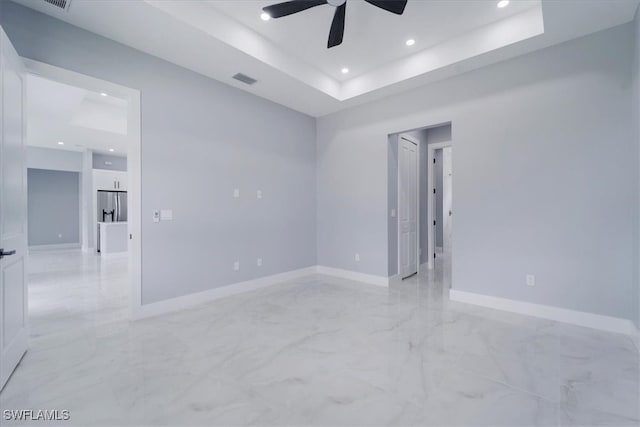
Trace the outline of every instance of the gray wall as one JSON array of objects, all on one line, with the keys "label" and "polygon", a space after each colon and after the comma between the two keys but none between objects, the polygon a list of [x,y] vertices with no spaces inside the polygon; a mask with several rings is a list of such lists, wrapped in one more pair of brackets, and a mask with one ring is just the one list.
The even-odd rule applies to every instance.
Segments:
[{"label": "gray wall", "polygon": [[30,246],[61,244],[80,244],[80,184],[79,173],[75,172],[35,169],[28,169],[28,242]]},{"label": "gray wall", "polygon": [[82,153],[80,152],[29,146],[26,147],[26,162],[28,168],[54,170],[71,171],[82,172]]},{"label": "gray wall", "polygon": [[127,171],[127,158],[123,156],[106,155],[104,154],[94,152],[92,155],[93,165],[93,169],[99,169],[121,171]]},{"label": "gray wall", "polygon": [[[634,29],[633,71],[632,76],[633,89],[632,96],[632,113],[634,128],[634,137],[636,145],[636,169],[638,173],[636,177],[636,197],[635,201],[638,211],[640,211],[640,9],[636,11],[636,15],[633,23]],[[634,291],[634,296],[633,301],[635,301],[634,310],[635,308],[634,317],[636,325],[640,329],[640,214],[636,218],[635,248]]]},{"label": "gray wall", "polygon": [[[260,277],[316,265],[315,123],[313,118],[260,98],[10,2],[2,1],[0,7],[4,8],[2,24],[20,55],[140,90],[142,110],[141,146],[142,196],[142,297],[145,304]],[[152,223],[152,210],[172,208],[174,221]],[[242,270],[233,272],[233,262],[240,260]],[[232,197],[234,187],[241,190],[241,198]],[[256,200],[257,189],[263,190],[264,199]],[[256,257],[263,257],[263,267],[256,267]]]},{"label": "gray wall", "polygon": [[[317,125],[318,251],[319,264],[383,276],[388,274],[387,228],[388,134],[432,124],[452,122],[454,145],[454,185],[456,217],[453,238],[453,289],[627,318],[632,316],[633,226],[639,207],[628,202],[635,197],[637,176],[636,147],[632,140],[631,99],[631,58],[633,27],[625,25],[465,74],[389,98],[320,118]],[[526,273],[536,274],[537,287],[525,286]],[[352,264],[353,252],[359,252],[363,260],[357,265]]]},{"label": "gray wall", "polygon": [[[395,133],[388,136],[387,151],[387,188],[388,192],[387,205],[387,238],[388,246],[387,269],[387,275],[392,276],[398,273],[398,224],[397,220],[398,184],[398,152],[399,133]],[[322,229],[327,229],[324,224],[320,224],[322,216],[318,215],[318,233]],[[318,239],[318,243],[326,244],[325,240],[319,234]],[[322,262],[328,262],[319,257],[317,262],[321,265]],[[318,255],[321,255],[320,246],[318,250]],[[396,216],[392,216],[392,211],[396,212]],[[318,185],[322,184],[319,179]],[[318,196],[320,192],[318,188]]]}]

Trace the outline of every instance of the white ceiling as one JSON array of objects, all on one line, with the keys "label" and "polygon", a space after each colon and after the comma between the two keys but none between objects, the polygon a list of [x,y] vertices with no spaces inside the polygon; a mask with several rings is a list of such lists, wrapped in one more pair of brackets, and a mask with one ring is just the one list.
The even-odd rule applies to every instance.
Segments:
[{"label": "white ceiling", "polygon": [[[261,7],[279,1],[247,0],[139,0],[117,1],[73,0],[68,12],[58,10],[41,0],[13,0],[19,3],[252,93],[314,116],[320,116],[543,48],[607,28],[631,21],[640,0],[513,0],[505,9],[496,8],[497,0],[410,0],[403,16],[396,16],[358,0],[348,0],[344,43],[327,51],[326,42],[334,7],[324,5],[287,17],[265,21],[260,20]],[[248,86],[230,78],[239,71],[257,79],[258,83]],[[403,42],[409,37],[416,38],[416,44],[409,49]],[[351,72],[345,76],[339,70],[347,66]]]},{"label": "white ceiling", "polygon": [[[105,96],[87,90],[53,81],[34,75],[28,74],[27,79],[27,127],[27,144],[32,146],[79,151],[86,149],[116,155],[127,155],[127,101],[109,95]],[[63,141],[64,145],[58,143]]]},{"label": "white ceiling", "polygon": [[[298,58],[337,80],[344,81],[373,70],[381,66],[408,56],[484,26],[540,6],[540,0],[525,0],[515,1],[508,7],[497,9],[495,1],[461,0],[409,1],[403,15],[399,16],[385,11],[361,0],[349,0],[348,5],[343,44],[327,50],[327,39],[335,8],[329,5],[320,6],[286,17],[264,21],[260,17],[261,8],[279,1],[268,1],[208,0],[210,5],[247,27],[265,37],[291,55]],[[417,43],[408,48],[405,43],[410,37]],[[347,75],[341,73],[342,67],[348,67],[350,71]]]}]

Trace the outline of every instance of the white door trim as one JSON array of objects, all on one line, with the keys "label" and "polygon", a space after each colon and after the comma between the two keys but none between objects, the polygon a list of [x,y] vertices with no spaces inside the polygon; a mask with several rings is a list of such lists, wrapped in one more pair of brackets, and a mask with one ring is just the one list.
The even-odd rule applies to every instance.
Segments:
[{"label": "white door trim", "polygon": [[420,144],[417,139],[407,134],[402,133],[398,135],[397,146],[398,151],[397,168],[397,198],[396,202],[397,234],[397,274],[401,276],[401,258],[400,243],[401,235],[400,212],[400,190],[401,182],[400,177],[401,167],[400,163],[401,159],[400,152],[401,139],[403,138],[416,145],[416,160],[417,164],[416,171],[416,204],[417,208],[416,215],[416,231],[417,235],[416,244],[416,269],[419,274],[420,270],[420,187],[420,172],[419,168],[420,162]]},{"label": "white door trim", "polygon": [[141,114],[140,91],[114,83],[75,72],[30,59],[23,58],[27,72],[44,78],[79,87],[95,92],[106,92],[127,100],[129,104],[128,119],[128,132],[129,136],[127,156],[128,194],[128,219],[129,233],[132,237],[129,241],[129,261],[130,301],[130,314],[133,319],[138,318],[142,308],[141,271]]},{"label": "white door trim", "polygon": [[434,265],[434,260],[433,255],[435,252],[435,234],[433,226],[433,222],[435,217],[436,205],[433,201],[433,190],[435,187],[435,180],[434,176],[435,170],[433,166],[433,160],[435,157],[435,150],[453,146],[451,141],[437,143],[427,144],[427,176],[428,196],[427,223],[431,230],[428,234],[428,252],[427,269],[433,269]]}]

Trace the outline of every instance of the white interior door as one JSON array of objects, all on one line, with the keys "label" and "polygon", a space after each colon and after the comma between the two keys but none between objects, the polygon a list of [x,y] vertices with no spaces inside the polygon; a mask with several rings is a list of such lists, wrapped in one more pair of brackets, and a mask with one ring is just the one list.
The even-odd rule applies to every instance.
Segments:
[{"label": "white interior door", "polygon": [[26,225],[27,221],[26,198],[26,169],[24,139],[23,93],[24,76],[20,59],[3,30],[0,27],[0,89],[1,101],[0,175],[0,248],[2,249],[0,261],[0,389],[4,386],[27,349],[27,290],[25,272],[27,241]]},{"label": "white interior door", "polygon": [[452,147],[446,147],[442,149],[443,187],[443,210],[442,214],[443,222],[443,251],[447,252],[451,252],[452,230],[452,151]]},{"label": "white interior door", "polygon": [[401,136],[399,139],[399,156],[399,183],[398,187],[399,191],[398,209],[399,227],[399,268],[401,277],[404,278],[416,273],[418,269],[418,249],[417,251],[418,237],[417,212],[418,206],[418,178],[417,174],[418,168],[418,148],[416,143]]}]

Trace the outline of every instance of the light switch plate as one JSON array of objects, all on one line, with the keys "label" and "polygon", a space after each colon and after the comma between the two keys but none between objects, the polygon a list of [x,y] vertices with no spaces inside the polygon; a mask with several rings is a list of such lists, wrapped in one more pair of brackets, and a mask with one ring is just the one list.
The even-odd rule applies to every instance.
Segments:
[{"label": "light switch plate", "polygon": [[239,261],[235,261],[234,264],[234,270],[237,271],[240,269],[240,265]]},{"label": "light switch plate", "polygon": [[531,287],[535,286],[535,275],[531,274],[527,274],[529,275],[526,275],[526,285]]},{"label": "light switch plate", "polygon": [[239,189],[234,189],[233,196],[234,198],[238,198],[240,197],[240,193]]},{"label": "light switch plate", "polygon": [[257,258],[257,265],[258,267],[262,266],[262,258]]},{"label": "light switch plate", "polygon": [[162,209],[160,212],[160,218],[162,221],[173,220],[173,211],[170,209]]},{"label": "light switch plate", "polygon": [[262,192],[261,190],[257,190],[256,197],[257,195],[257,199],[262,199]]}]

